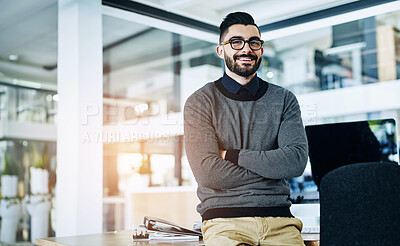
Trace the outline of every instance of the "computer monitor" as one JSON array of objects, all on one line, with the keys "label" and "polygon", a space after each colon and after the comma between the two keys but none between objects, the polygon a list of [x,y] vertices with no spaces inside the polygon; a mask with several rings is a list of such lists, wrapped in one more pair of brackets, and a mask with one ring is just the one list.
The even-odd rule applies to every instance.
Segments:
[{"label": "computer monitor", "polygon": [[300,202],[299,198],[303,198],[318,201],[319,196],[318,192],[321,179],[329,172],[341,166],[357,163],[368,162],[388,162],[399,163],[399,158],[396,134],[396,125],[394,119],[383,119],[381,120],[368,120],[362,121],[327,124],[311,125],[305,127],[309,148],[309,165],[302,177],[289,180],[291,186],[292,194],[291,198],[295,201]]}]

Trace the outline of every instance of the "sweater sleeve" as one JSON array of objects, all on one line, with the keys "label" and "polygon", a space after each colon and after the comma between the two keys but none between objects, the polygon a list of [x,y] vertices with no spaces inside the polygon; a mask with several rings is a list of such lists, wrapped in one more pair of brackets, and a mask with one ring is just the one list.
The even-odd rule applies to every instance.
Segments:
[{"label": "sweater sleeve", "polygon": [[304,128],[301,117],[301,112],[297,100],[293,94],[289,93],[285,100],[285,104],[279,128],[278,137],[278,148],[273,150],[257,151],[247,149],[245,150],[240,150],[238,158],[238,165],[269,179],[286,179],[296,177],[302,175],[307,162],[308,152],[308,146]]},{"label": "sweater sleeve", "polygon": [[212,189],[232,189],[247,184],[260,181],[265,178],[253,172],[221,158],[215,130],[212,123],[212,113],[210,105],[205,98],[197,94],[193,94],[187,101],[184,108],[184,120],[185,146],[186,154],[190,165],[196,180],[200,186]]}]

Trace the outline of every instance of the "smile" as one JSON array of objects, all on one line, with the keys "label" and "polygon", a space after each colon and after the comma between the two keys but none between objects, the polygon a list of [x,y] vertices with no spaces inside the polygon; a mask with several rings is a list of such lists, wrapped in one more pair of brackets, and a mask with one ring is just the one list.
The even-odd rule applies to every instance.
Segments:
[{"label": "smile", "polygon": [[243,62],[249,62],[256,61],[257,59],[257,57],[251,54],[244,55],[242,54],[243,55],[238,55],[234,56],[234,60],[237,60]]},{"label": "smile", "polygon": [[244,58],[242,57],[237,60],[242,61],[249,62],[253,60],[254,59],[248,58]]}]

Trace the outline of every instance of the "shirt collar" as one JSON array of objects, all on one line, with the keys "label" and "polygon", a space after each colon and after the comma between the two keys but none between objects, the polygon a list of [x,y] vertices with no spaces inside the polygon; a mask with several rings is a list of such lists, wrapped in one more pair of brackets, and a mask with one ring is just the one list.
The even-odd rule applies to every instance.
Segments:
[{"label": "shirt collar", "polygon": [[254,76],[252,80],[244,86],[243,86],[231,78],[225,73],[224,74],[221,81],[223,86],[230,92],[233,94],[237,94],[241,88],[245,88],[254,96],[255,96],[260,87],[258,76]]}]

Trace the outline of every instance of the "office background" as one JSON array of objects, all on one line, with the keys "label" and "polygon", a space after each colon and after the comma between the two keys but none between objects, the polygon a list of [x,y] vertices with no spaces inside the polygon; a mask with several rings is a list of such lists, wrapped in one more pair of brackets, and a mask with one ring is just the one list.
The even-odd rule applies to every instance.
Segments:
[{"label": "office background", "polygon": [[[18,196],[22,198],[31,192],[29,167],[34,165],[38,158],[46,160],[42,167],[49,171],[49,192],[52,196],[49,235],[73,235],[130,228],[133,223],[140,223],[144,215],[156,215],[187,225],[200,218],[196,213],[195,181],[184,153],[182,108],[187,97],[198,88],[222,75],[224,66],[215,51],[218,40],[218,24],[227,13],[240,10],[251,13],[260,27],[265,42],[263,60],[257,75],[268,81],[289,89],[295,93],[301,105],[303,120],[306,125],[361,120],[393,118],[398,122],[400,117],[400,59],[400,5],[398,1],[332,0],[282,1],[199,1],[193,0],[93,1],[42,0],[38,1],[1,1],[0,26],[0,158],[3,173],[5,156],[13,161],[18,179]],[[29,214],[20,221],[20,240],[26,240],[29,233]],[[308,164],[304,176],[295,182],[307,184],[311,171]],[[310,193],[316,187],[310,185]]]}]

